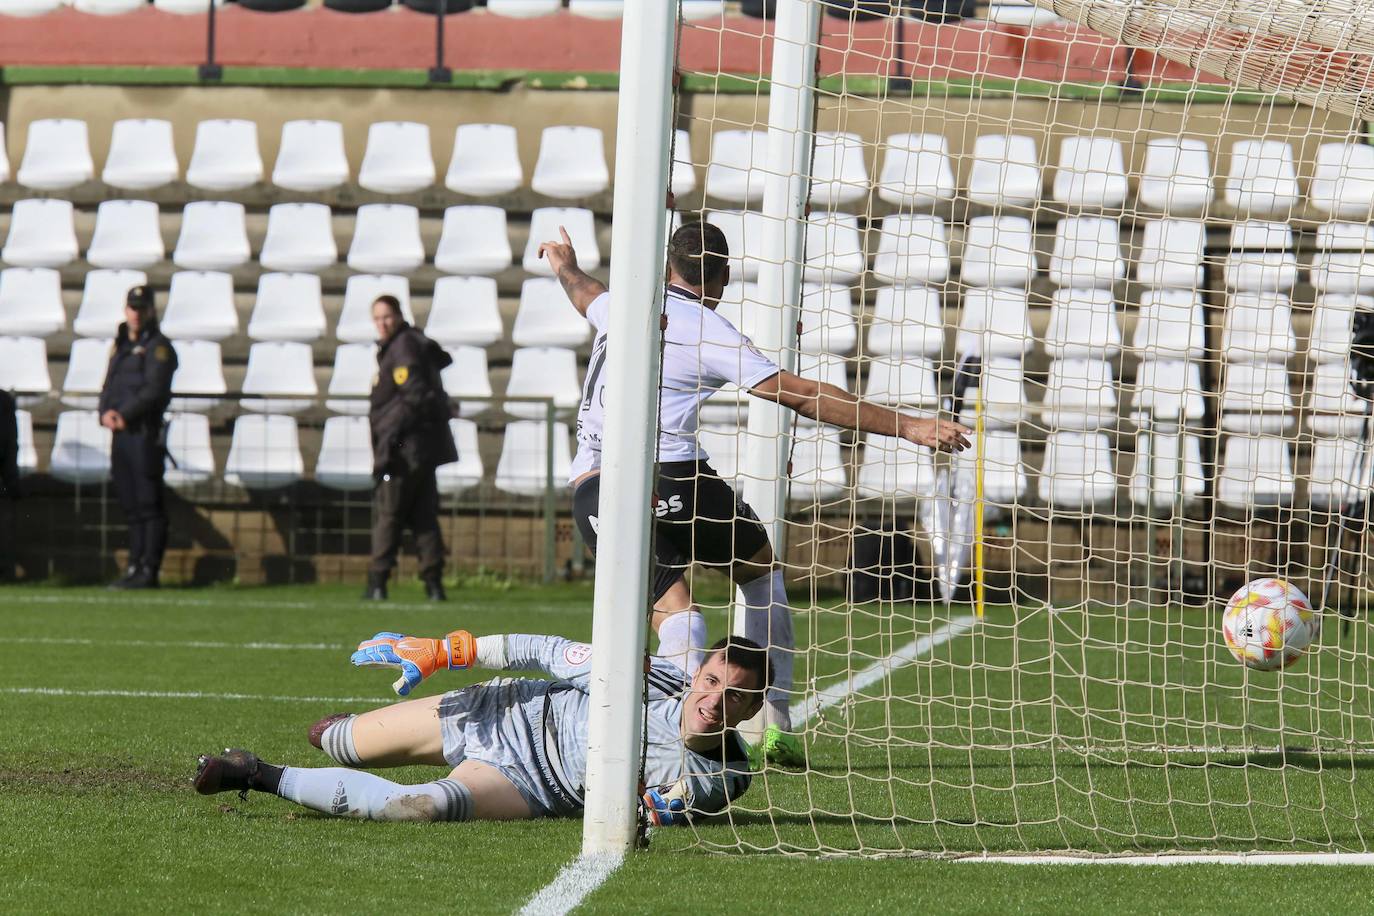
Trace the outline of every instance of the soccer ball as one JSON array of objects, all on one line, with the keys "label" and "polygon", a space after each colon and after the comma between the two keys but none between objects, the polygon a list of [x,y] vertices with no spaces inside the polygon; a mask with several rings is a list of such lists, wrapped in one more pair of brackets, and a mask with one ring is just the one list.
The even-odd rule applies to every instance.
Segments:
[{"label": "soccer ball", "polygon": [[1298,660],[1320,632],[1320,619],[1311,608],[1306,596],[1296,587],[1282,579],[1264,578],[1252,581],[1237,591],[1227,603],[1222,620],[1222,631],[1225,642],[1232,656],[1249,668],[1262,671],[1271,671],[1291,665]]}]

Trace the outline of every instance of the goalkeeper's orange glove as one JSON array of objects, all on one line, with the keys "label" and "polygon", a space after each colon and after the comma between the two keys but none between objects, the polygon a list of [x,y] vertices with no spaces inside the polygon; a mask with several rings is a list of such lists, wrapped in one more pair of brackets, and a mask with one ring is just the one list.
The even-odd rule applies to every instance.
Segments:
[{"label": "goalkeeper's orange glove", "polygon": [[401,669],[401,676],[393,685],[394,692],[404,697],[427,678],[440,669],[466,669],[474,664],[476,657],[476,639],[466,630],[455,630],[442,639],[414,637],[392,632],[382,632],[360,643],[350,660],[356,666],[388,667]]}]

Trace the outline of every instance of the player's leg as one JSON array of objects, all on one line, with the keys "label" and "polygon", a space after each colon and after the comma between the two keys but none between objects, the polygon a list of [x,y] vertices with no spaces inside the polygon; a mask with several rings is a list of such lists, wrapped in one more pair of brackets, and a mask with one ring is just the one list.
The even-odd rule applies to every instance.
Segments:
[{"label": "player's leg", "polygon": [[358,715],[337,715],[326,717],[309,728],[309,741],[338,762],[350,767],[385,767],[415,765],[446,765],[442,730],[440,725],[439,708],[443,696],[434,696],[399,703]]}]

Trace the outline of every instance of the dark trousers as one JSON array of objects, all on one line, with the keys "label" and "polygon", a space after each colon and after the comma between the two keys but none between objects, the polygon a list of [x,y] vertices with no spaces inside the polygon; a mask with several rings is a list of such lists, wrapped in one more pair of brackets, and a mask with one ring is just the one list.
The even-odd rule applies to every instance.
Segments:
[{"label": "dark trousers", "polygon": [[438,494],[434,469],[422,472],[391,473],[376,484],[373,497],[372,554],[369,569],[372,574],[386,575],[395,567],[403,530],[408,527],[413,531],[420,562],[421,579],[441,577],[445,552],[438,520]]},{"label": "dark trousers", "polygon": [[129,533],[129,565],[146,567],[156,572],[160,567],[167,542],[168,522],[164,502],[164,458],[160,435],[158,431],[117,432],[113,435],[112,452],[112,470],[117,498],[125,515]]}]

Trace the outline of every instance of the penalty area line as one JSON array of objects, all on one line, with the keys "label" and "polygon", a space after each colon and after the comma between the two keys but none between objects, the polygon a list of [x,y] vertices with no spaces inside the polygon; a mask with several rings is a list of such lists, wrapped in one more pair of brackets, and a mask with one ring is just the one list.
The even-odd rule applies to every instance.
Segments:
[{"label": "penalty area line", "polygon": [[75,689],[40,687],[0,687],[0,695],[13,695],[96,698],[202,699],[211,700],[284,702],[291,703],[366,703],[382,706],[388,705],[384,696],[361,697],[339,697],[247,694],[189,691],[160,691],[104,689]]},{"label": "penalty area line", "polygon": [[230,642],[218,641],[171,641],[38,637],[8,637],[4,640],[6,644],[76,646],[155,648],[171,648],[241,650],[318,650],[341,651],[349,648],[343,644],[323,643]]}]

